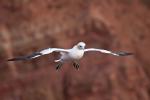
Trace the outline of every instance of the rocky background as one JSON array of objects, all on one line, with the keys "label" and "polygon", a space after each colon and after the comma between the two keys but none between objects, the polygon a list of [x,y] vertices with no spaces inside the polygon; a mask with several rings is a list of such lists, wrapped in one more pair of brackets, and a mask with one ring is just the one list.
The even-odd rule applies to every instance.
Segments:
[{"label": "rocky background", "polygon": [[[150,100],[150,51],[150,1],[148,0],[0,0],[0,100]],[[54,70],[56,64],[52,61],[60,56],[56,53],[38,58],[31,61],[13,62],[6,62],[7,58],[29,54],[35,51],[50,47],[55,47],[70,48],[80,41],[85,41],[88,47],[104,48],[105,49],[116,51],[120,50],[133,52],[135,56],[125,57],[117,57],[109,55],[92,52],[85,55],[85,57],[81,60],[79,72],[74,69],[71,63],[66,64],[58,71]]]}]

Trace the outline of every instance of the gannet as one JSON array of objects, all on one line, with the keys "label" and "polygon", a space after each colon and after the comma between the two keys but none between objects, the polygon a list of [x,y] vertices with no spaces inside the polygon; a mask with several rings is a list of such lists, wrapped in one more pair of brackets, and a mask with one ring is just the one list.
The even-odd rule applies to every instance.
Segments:
[{"label": "gannet", "polygon": [[116,52],[111,51],[103,49],[91,48],[87,48],[87,49],[85,48],[86,44],[83,42],[79,42],[79,43],[75,45],[70,49],[53,48],[48,48],[37,52],[33,52],[32,54],[26,56],[22,56],[9,59],[7,60],[10,61],[16,61],[25,60],[29,60],[45,55],[55,52],[59,52],[61,55],[59,59],[54,61],[58,63],[56,66],[56,69],[60,69],[64,62],[70,61],[74,62],[73,63],[74,68],[79,69],[79,61],[82,57],[83,59],[83,56],[85,53],[86,52],[96,51],[97,52],[108,54],[116,56],[125,56],[132,55],[132,53],[122,51]]}]

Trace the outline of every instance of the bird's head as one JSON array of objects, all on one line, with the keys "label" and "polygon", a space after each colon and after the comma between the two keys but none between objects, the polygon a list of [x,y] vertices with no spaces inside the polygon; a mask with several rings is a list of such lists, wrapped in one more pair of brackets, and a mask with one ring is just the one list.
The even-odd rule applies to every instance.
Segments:
[{"label": "bird's head", "polygon": [[86,44],[84,42],[80,42],[77,44],[77,48],[80,50],[83,50],[85,48]]}]

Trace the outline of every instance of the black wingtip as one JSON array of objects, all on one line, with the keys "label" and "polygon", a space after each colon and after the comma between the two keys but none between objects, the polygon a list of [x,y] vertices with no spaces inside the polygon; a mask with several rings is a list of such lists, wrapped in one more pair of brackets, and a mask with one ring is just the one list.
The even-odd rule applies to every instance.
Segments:
[{"label": "black wingtip", "polygon": [[37,56],[37,55],[41,56],[42,54],[40,52],[36,52],[32,54],[31,55],[18,57],[9,59],[6,61],[18,61],[25,60],[25,61],[33,59],[33,57]]},{"label": "black wingtip", "polygon": [[18,57],[19,58],[15,58],[7,59],[7,61],[15,61],[24,60],[28,60],[26,58]]},{"label": "black wingtip", "polygon": [[13,58],[11,59],[7,59],[7,61],[14,61],[16,59]]},{"label": "black wingtip", "polygon": [[118,52],[115,54],[118,54],[120,56],[128,56],[133,55],[133,53],[125,52]]}]

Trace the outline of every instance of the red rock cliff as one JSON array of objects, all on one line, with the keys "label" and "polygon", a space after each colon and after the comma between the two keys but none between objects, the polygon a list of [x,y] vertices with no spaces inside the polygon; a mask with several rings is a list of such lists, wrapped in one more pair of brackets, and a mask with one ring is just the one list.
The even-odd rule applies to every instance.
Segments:
[{"label": "red rock cliff", "polygon": [[[150,45],[149,47],[150,39],[150,2],[146,0],[91,0],[31,0],[0,0],[0,77],[0,96],[1,100],[74,100],[149,100],[150,90],[150,70],[149,66],[150,54]],[[87,47],[103,48],[115,51],[119,50],[130,51],[134,53],[134,56],[124,58],[95,53],[88,53],[81,61],[80,70],[76,71],[71,64],[67,64],[59,71],[55,71],[55,64],[52,60],[57,59],[57,54],[53,54],[26,62],[13,62],[7,63],[4,59],[15,56],[25,55],[44,48],[51,47],[57,47],[70,48],[79,41],[83,41],[87,43]]]}]

